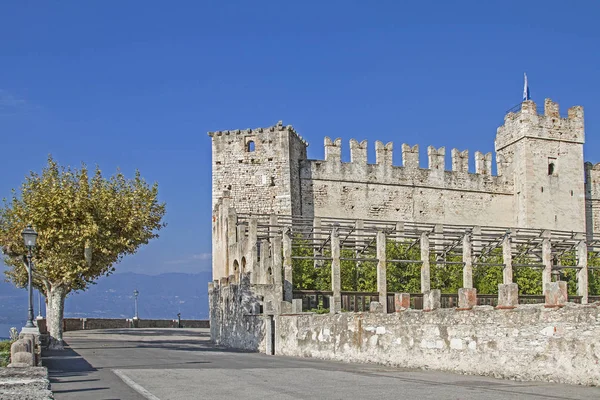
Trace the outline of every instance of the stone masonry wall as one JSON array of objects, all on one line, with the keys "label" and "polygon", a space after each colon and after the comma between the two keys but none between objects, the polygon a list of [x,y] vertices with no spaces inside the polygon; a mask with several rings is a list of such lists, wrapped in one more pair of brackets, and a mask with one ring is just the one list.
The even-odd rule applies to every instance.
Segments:
[{"label": "stone masonry wall", "polygon": [[582,306],[568,305],[561,309],[551,309],[536,305],[525,305],[513,310],[495,310],[491,307],[482,306],[470,311],[457,311],[450,309],[441,309],[429,312],[411,310],[392,314],[364,313],[344,313],[333,315],[319,315],[313,314],[277,316],[275,322],[275,354],[357,362],[371,362],[410,368],[424,368],[523,380],[539,380],[588,385],[600,385],[600,309],[596,306]]},{"label": "stone masonry wall", "polygon": [[511,175],[515,184],[513,207],[515,220],[512,226],[542,229],[570,230],[576,232],[586,231],[585,207],[584,160],[583,155],[584,129],[583,108],[579,106],[571,107],[566,118],[560,116],[559,105],[546,98],[543,111],[538,112],[536,104],[532,101],[523,102],[519,113],[509,113],[505,118],[504,124],[498,128],[495,143],[497,158],[503,165],[503,173]]},{"label": "stone masonry wall", "polygon": [[263,290],[259,287],[250,284],[250,275],[242,275],[240,284],[229,283],[227,277],[209,284],[209,304],[211,339],[215,344],[227,347],[252,351],[265,351],[265,316],[261,313],[264,297],[261,292],[268,293],[273,291],[270,287]]},{"label": "stone masonry wall", "polygon": [[585,167],[586,177],[586,220],[587,234],[591,235],[595,232],[600,232],[600,163],[594,165],[591,163],[586,163]]},{"label": "stone masonry wall", "polygon": [[[387,157],[380,156],[377,164],[367,164],[366,153],[366,141],[362,142],[364,156],[360,157],[355,155],[350,163],[342,163],[339,156],[341,144],[339,140],[333,145],[330,139],[326,137],[326,160],[306,160],[301,162],[302,209],[305,216],[330,217],[349,217],[360,219],[410,221],[418,222],[508,226],[513,226],[513,215],[511,211],[513,195],[513,183],[507,177],[491,175],[491,157],[487,169],[484,163],[478,173],[469,173],[466,167],[468,163],[467,154],[454,152],[453,157],[454,171],[445,171],[444,149],[429,149],[429,168],[419,168],[418,147],[403,146],[404,166],[391,166],[391,149],[387,151]],[[332,146],[337,154],[332,156]]]},{"label": "stone masonry wall", "polygon": [[294,205],[291,193],[298,191],[297,170],[298,158],[306,158],[306,142],[296,134],[292,126],[284,126],[281,122],[276,125],[266,128],[209,132],[212,138],[213,178],[212,188],[213,208],[224,191],[228,191],[232,201],[238,213],[291,214],[294,207],[299,213],[299,201]]}]

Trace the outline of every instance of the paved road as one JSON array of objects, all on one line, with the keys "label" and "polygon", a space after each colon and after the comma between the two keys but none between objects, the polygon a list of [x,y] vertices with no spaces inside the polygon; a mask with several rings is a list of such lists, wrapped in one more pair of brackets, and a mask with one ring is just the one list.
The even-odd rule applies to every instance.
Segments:
[{"label": "paved road", "polygon": [[47,352],[43,362],[48,366],[53,390],[56,400],[77,399],[187,400],[192,399],[281,399],[369,399],[373,398],[414,399],[536,399],[600,399],[600,388],[526,382],[516,382],[430,371],[399,369],[374,365],[348,364],[226,351],[212,346],[208,341],[208,331],[201,329],[126,329],[70,332],[65,337],[69,347],[65,352]]}]

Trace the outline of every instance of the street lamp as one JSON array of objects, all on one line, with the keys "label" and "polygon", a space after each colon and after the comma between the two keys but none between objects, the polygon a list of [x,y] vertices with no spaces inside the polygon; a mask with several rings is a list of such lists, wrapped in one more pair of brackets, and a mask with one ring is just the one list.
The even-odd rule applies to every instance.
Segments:
[{"label": "street lamp", "polygon": [[28,318],[26,323],[25,328],[35,328],[33,321],[33,303],[32,280],[32,251],[36,244],[36,240],[38,235],[31,225],[28,225],[22,232],[23,237],[25,245],[28,249],[27,258],[28,280],[28,293],[29,297],[28,304]]},{"label": "street lamp", "polygon": [[133,294],[134,294],[135,314],[134,319],[139,319],[138,316],[138,304],[137,300],[139,293],[137,289],[134,289]]}]

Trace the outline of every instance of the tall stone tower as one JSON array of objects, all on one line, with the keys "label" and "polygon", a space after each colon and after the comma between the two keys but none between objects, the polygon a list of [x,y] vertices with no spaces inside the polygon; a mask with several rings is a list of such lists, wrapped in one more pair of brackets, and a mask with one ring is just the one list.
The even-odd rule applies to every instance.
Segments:
[{"label": "tall stone tower", "polygon": [[565,230],[585,232],[586,224],[583,146],[584,142],[584,125],[583,108],[579,106],[569,108],[567,118],[561,118],[558,104],[546,98],[543,114],[537,112],[535,102],[528,100],[523,102],[520,111],[506,114],[503,126],[498,128],[495,143],[498,167],[498,174],[514,180],[514,192],[513,209],[515,226],[520,227]]},{"label": "tall stone tower", "polygon": [[207,133],[212,137],[212,168],[213,172],[212,195],[213,210],[219,197],[228,195],[230,204],[239,213],[296,215],[301,214],[300,177],[300,160],[306,159],[306,149],[308,145],[295,131],[291,125],[285,126],[281,121],[274,126],[264,128],[211,132]]}]

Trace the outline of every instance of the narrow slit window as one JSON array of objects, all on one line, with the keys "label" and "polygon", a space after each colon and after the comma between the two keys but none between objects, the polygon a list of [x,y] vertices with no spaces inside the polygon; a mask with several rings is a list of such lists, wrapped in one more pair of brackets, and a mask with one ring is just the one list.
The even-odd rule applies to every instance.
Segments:
[{"label": "narrow slit window", "polygon": [[548,161],[548,171],[547,171],[549,176],[556,175],[556,158],[549,158]]}]

